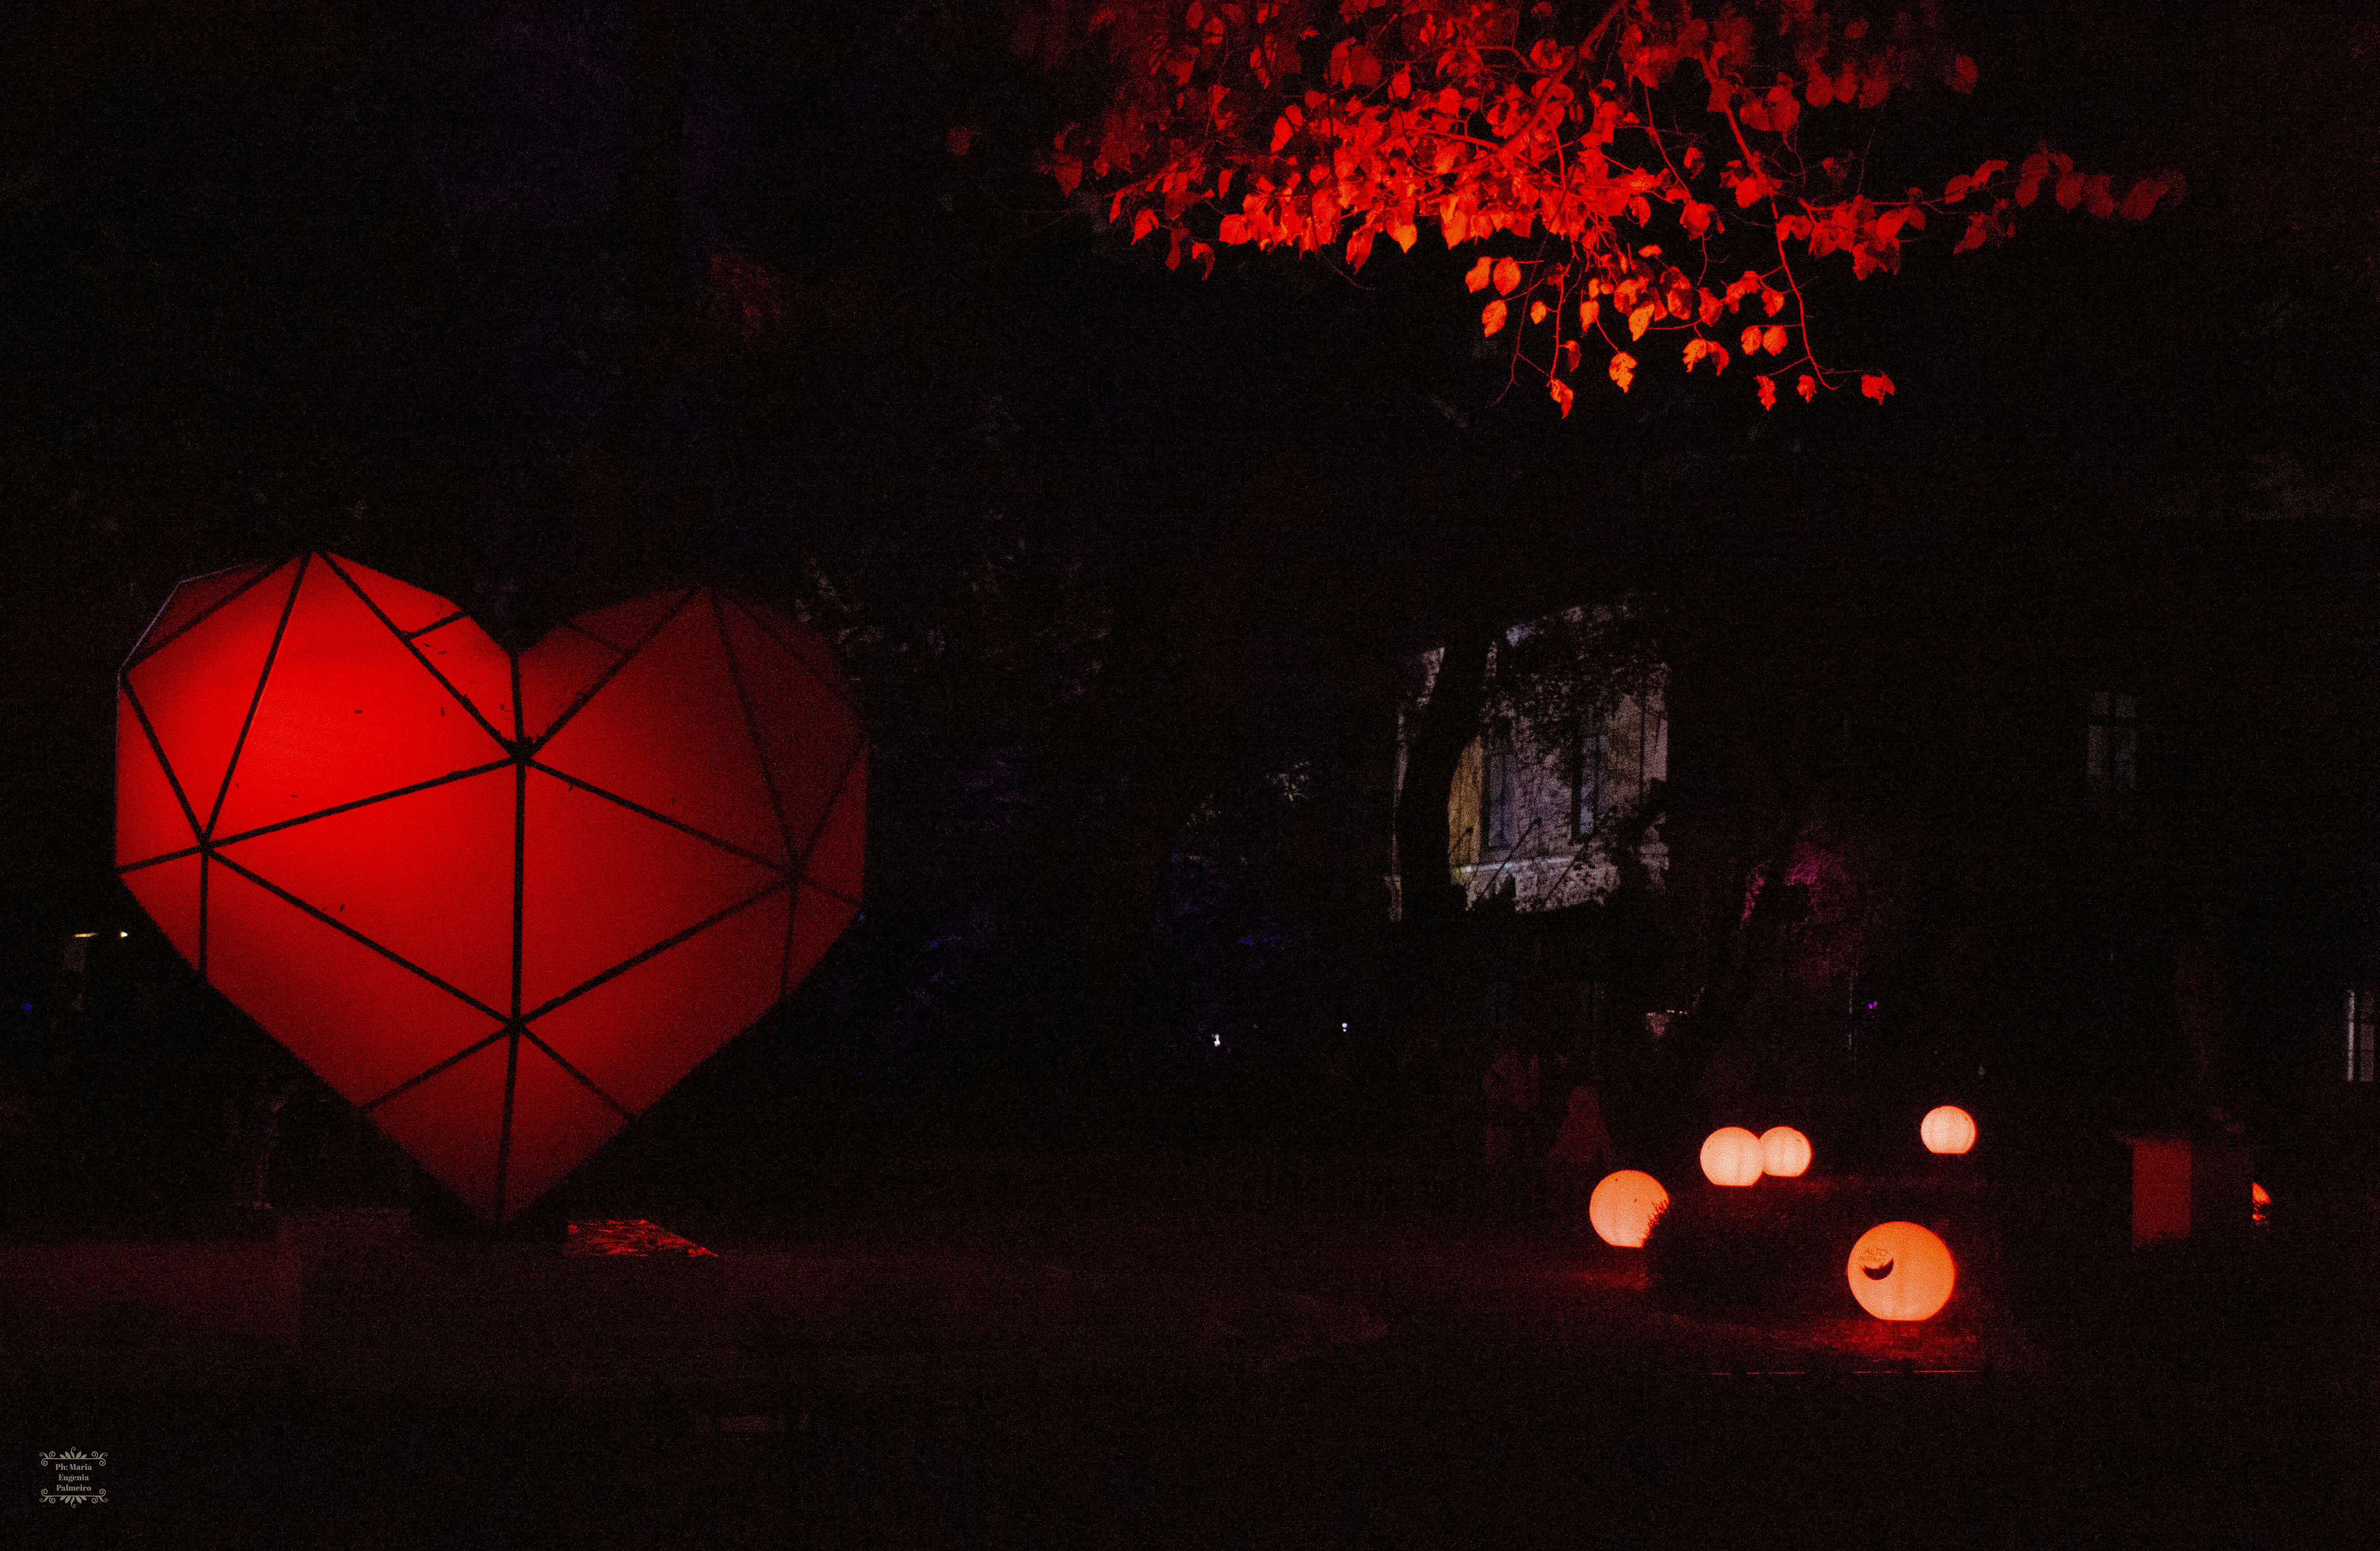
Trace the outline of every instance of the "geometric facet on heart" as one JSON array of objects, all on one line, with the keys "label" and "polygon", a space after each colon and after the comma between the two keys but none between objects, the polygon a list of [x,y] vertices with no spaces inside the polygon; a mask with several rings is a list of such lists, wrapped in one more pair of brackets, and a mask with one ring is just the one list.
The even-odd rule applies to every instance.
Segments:
[{"label": "geometric facet on heart", "polygon": [[847,901],[805,882],[797,887],[794,919],[788,938],[783,982],[787,992],[803,979],[856,914],[856,907]]},{"label": "geometric facet on heart", "polygon": [[208,978],[334,1087],[358,1105],[369,1103],[501,1028],[502,1015],[472,1005],[268,890],[218,860],[208,865]]},{"label": "geometric facet on heart", "polygon": [[119,687],[117,736],[117,840],[119,855],[141,861],[189,849],[198,842],[191,818],[184,809],[140,720],[128,692]]},{"label": "geometric facet on heart", "polygon": [[749,903],[682,941],[584,990],[530,1022],[531,1033],[625,1109],[640,1113],[703,1060],[765,1012],[782,994],[774,971],[787,928],[787,892],[781,888]]},{"label": "geometric facet on heart", "polygon": [[237,765],[212,834],[219,839],[504,759],[507,752],[437,681],[405,642],[381,624],[354,589],[327,564],[314,564],[306,573],[240,745]]},{"label": "geometric facet on heart", "polygon": [[530,1040],[519,1041],[509,1134],[504,1140],[504,1197],[508,1201],[531,1201],[543,1194],[621,1129],[628,1118],[564,1070]]},{"label": "geometric facet on heart", "polygon": [[136,659],[124,676],[126,686],[166,756],[166,769],[203,832],[211,820],[301,563],[294,562],[218,604],[149,655]]},{"label": "geometric facet on heart", "polygon": [[741,604],[728,604],[722,609],[727,644],[739,684],[756,703],[785,708],[783,713],[759,722],[756,738],[769,770],[771,788],[791,830],[790,843],[796,853],[809,842],[808,825],[799,825],[797,817],[820,815],[834,799],[844,773],[862,745],[859,724],[842,688],[822,679],[767,635]]},{"label": "geometric facet on heart", "polygon": [[706,600],[678,611],[617,669],[586,705],[553,732],[537,753],[540,763],[783,866],[789,861],[783,830],[769,802],[750,802],[747,794],[767,794],[767,779],[712,607]]},{"label": "geometric facet on heart", "polygon": [[218,854],[504,1016],[511,1010],[515,770],[510,766],[389,797],[222,844]]},{"label": "geometric facet on heart", "polygon": [[499,1218],[497,1175],[502,1146],[509,1039],[498,1038],[442,1071],[387,1098],[370,1111],[374,1122],[483,1218]]},{"label": "geometric facet on heart", "polygon": [[783,873],[655,819],[601,794],[534,768],[528,771],[522,877],[522,1015],[527,1016],[587,982],[783,882]]}]

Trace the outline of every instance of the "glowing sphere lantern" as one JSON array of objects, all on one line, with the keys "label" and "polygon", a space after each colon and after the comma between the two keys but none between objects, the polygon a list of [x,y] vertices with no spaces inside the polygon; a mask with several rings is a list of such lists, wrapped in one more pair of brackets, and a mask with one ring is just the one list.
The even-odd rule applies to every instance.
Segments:
[{"label": "glowing sphere lantern", "polygon": [[1812,1159],[1812,1150],[1806,1136],[1792,1127],[1778,1125],[1762,1133],[1759,1139],[1763,1171],[1769,1175],[1783,1178],[1800,1177],[1807,1169]]},{"label": "glowing sphere lantern", "polygon": [[521,649],[502,647],[450,601],[334,555],[312,554],[186,581],[174,591],[122,670],[118,693],[116,861],[122,880],[199,973],[488,1219],[516,1215],[796,985],[858,910],[867,742],[846,683],[824,640],[750,600],[704,588],[674,589],[587,612]]},{"label": "glowing sphere lantern", "polygon": [[1730,1126],[1715,1131],[1706,1139],[1700,1151],[1700,1165],[1706,1178],[1714,1184],[1731,1187],[1755,1185],[1764,1172],[1761,1139],[1744,1128]]},{"label": "glowing sphere lantern", "polygon": [[1948,1303],[1956,1281],[1956,1264],[1944,1241],[1924,1227],[1908,1221],[1890,1221],[1868,1230],[1854,1244],[1846,1266],[1847,1279],[1854,1298],[1869,1315],[1887,1321],[1922,1321],[1935,1315]]},{"label": "glowing sphere lantern", "polygon": [[1657,1180],[1641,1170],[1624,1169],[1609,1174],[1596,1188],[1589,1200],[1589,1220],[1596,1232],[1606,1243],[1621,1248],[1643,1248],[1654,1224],[1669,1205],[1669,1195]]},{"label": "glowing sphere lantern", "polygon": [[1923,1119],[1920,1129],[1921,1139],[1928,1151],[1939,1155],[1961,1155],[1969,1152],[1976,1139],[1976,1128],[1973,1118],[1960,1107],[1946,1105],[1931,1109]]}]

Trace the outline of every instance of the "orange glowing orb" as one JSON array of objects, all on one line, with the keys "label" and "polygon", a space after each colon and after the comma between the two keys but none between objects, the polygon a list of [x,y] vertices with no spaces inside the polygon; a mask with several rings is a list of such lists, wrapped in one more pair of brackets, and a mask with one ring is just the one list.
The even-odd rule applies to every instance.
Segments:
[{"label": "orange glowing orb", "polygon": [[1944,1105],[1930,1110],[1921,1122],[1920,1134],[1924,1144],[1930,1152],[1939,1155],[1958,1155],[1967,1153],[1974,1144],[1977,1133],[1973,1119],[1959,1106]]},{"label": "orange glowing orb", "polygon": [[1596,1232],[1606,1243],[1621,1248],[1643,1248],[1655,1222],[1669,1206],[1669,1194],[1657,1180],[1641,1170],[1624,1169],[1610,1173],[1597,1184],[1589,1200],[1589,1219]]},{"label": "orange glowing orb", "polygon": [[1921,1321],[1934,1316],[1949,1300],[1956,1279],[1956,1264],[1944,1241],[1922,1226],[1908,1221],[1890,1221],[1871,1229],[1856,1242],[1847,1261],[1846,1276],[1852,1295],[1869,1315],[1887,1321]]},{"label": "orange glowing orb", "polygon": [[1764,1171],[1761,1139],[1742,1127],[1729,1126],[1711,1133],[1700,1150],[1700,1164],[1706,1177],[1715,1184],[1732,1187],[1749,1186],[1758,1181]]},{"label": "orange glowing orb", "polygon": [[1807,1169],[1812,1159],[1812,1150],[1806,1136],[1792,1127],[1780,1125],[1765,1132],[1759,1139],[1762,1168],[1767,1174],[1782,1178],[1799,1177]]}]

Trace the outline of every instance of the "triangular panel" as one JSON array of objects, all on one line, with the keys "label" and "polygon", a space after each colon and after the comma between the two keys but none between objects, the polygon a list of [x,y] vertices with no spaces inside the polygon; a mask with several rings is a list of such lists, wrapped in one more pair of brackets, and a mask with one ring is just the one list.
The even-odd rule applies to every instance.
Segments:
[{"label": "triangular panel", "polygon": [[267,564],[260,562],[183,581],[172,592],[136,646],[131,660],[137,661],[141,655],[160,648],[191,623],[270,569]]},{"label": "triangular panel", "polygon": [[529,737],[540,737],[619,660],[621,654],[580,631],[565,625],[550,633],[521,657],[521,687],[526,728]]},{"label": "triangular panel", "polygon": [[306,821],[225,846],[220,854],[493,1009],[510,1011],[516,771],[506,768]]},{"label": "triangular panel", "polygon": [[610,679],[585,709],[565,723],[540,753],[540,763],[773,861],[787,860],[782,831],[768,799],[759,757],[710,607],[698,604],[681,612]]},{"label": "triangular panel", "polygon": [[831,690],[847,700],[850,693],[848,681],[832,648],[818,631],[796,623],[759,604],[728,595],[731,610],[745,614]]},{"label": "triangular panel", "polygon": [[756,894],[783,875],[533,768],[528,778],[523,896],[523,1011],[530,1011]]},{"label": "triangular panel", "polygon": [[117,737],[115,857],[119,866],[188,848],[197,843],[196,836],[138,719],[128,695],[119,687]]},{"label": "triangular panel", "polygon": [[632,650],[687,598],[686,591],[674,590],[627,600],[575,617],[573,626],[622,654]]},{"label": "triangular panel", "polygon": [[862,741],[858,720],[853,711],[740,609],[723,610],[731,652],[750,709],[772,788],[797,848],[817,830],[833,798],[845,767]]},{"label": "triangular panel", "polygon": [[458,612],[452,601],[342,557],[335,562],[339,570],[384,613],[399,633],[410,635]]},{"label": "triangular panel", "polygon": [[198,968],[200,905],[200,857],[195,854],[158,864],[124,875],[122,881],[188,963]]},{"label": "triangular panel", "polygon": [[373,618],[356,594],[324,566],[308,573],[236,769],[214,835],[227,836],[484,764],[505,753],[427,673],[407,647]]},{"label": "triangular panel", "polygon": [[148,714],[171,769],[202,825],[212,812],[267,660],[289,593],[288,576],[275,576],[226,601],[152,655],[127,669],[126,680]]},{"label": "triangular panel", "polygon": [[367,1103],[495,1030],[498,1022],[218,863],[209,881],[207,973],[212,983],[351,1102]]},{"label": "triangular panel", "polygon": [[624,1127],[626,1119],[534,1046],[526,1040],[521,1044],[515,1084],[512,1125],[505,1173],[505,1215],[510,1216],[548,1190]]},{"label": "triangular panel", "polygon": [[795,910],[786,947],[783,985],[787,995],[798,985],[858,913],[852,904],[807,885],[798,888]]},{"label": "triangular panel", "polygon": [[531,1023],[534,1033],[632,1113],[642,1111],[705,1058],[759,1017],[779,999],[779,967],[787,919],[786,894],[781,891],[754,903],[685,941],[603,983]]},{"label": "triangular panel", "polygon": [[474,622],[466,617],[417,636],[413,644],[431,668],[474,708],[498,738],[509,739],[516,736],[513,702],[511,657]]},{"label": "triangular panel", "polygon": [[806,879],[856,902],[861,895],[865,830],[866,761],[864,750],[854,763],[828,820],[820,830],[802,869]]},{"label": "triangular panel", "polygon": [[[370,1118],[420,1164],[484,1218],[494,1218],[495,1186],[510,1040],[498,1039],[446,1070],[386,1100],[372,1109]],[[515,1208],[528,1198],[514,1195]]]}]

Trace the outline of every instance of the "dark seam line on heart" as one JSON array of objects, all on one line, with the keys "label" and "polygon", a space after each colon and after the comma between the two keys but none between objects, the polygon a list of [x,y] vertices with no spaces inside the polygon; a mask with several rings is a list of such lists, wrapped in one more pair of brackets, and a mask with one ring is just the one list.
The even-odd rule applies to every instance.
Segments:
[{"label": "dark seam line on heart", "polygon": [[[465,618],[467,612],[459,610],[455,612],[410,632],[402,631],[398,632],[400,638],[409,643],[419,637],[436,631]],[[342,572],[343,578],[348,580],[351,586],[357,585]],[[393,627],[393,618],[389,622]]]},{"label": "dark seam line on heart", "polygon": [[847,759],[833,787],[834,795],[826,806],[819,820],[795,860],[795,864],[803,872],[806,881],[809,859],[825,830],[847,793],[853,773],[867,751],[864,733]]},{"label": "dark seam line on heart", "polygon": [[519,1020],[524,1026],[561,1007],[774,893],[789,887],[789,879],[780,879],[752,895],[720,911],[710,917],[647,949],[529,1012]]},{"label": "dark seam line on heart", "polygon": [[298,569],[258,678],[251,700],[223,776],[222,782],[200,838],[202,843],[209,842],[237,771],[237,765],[264,692],[298,596],[303,583],[310,556],[300,557]]},{"label": "dark seam line on heart", "polygon": [[270,892],[484,1014],[502,1022],[504,1015],[358,930],[230,858],[210,851],[212,861],[228,867]]},{"label": "dark seam line on heart", "polygon": [[789,864],[793,858],[792,833],[758,727],[758,720],[727,629],[723,604],[715,591],[710,598],[715,624],[755,757]]},{"label": "dark seam line on heart", "polygon": [[467,769],[451,772],[402,787],[279,821],[210,842],[214,847],[227,847],[296,826],[486,774],[507,768],[515,762],[505,758]]},{"label": "dark seam line on heart", "polygon": [[437,682],[462,709],[466,710],[500,746],[509,747],[509,742],[498,733],[468,697],[464,696],[429,660],[414,641],[396,629],[395,624],[362,589],[338,567],[335,562],[325,556],[326,563],[374,616]]},{"label": "dark seam line on heart", "polygon": [[862,902],[858,899],[804,877],[800,881],[802,886],[849,906],[856,912],[862,908]]},{"label": "dark seam line on heart", "polygon": [[200,854],[200,867],[198,910],[198,942],[197,969],[202,980],[208,977],[210,935],[209,927],[210,906],[211,855],[202,850]]},{"label": "dark seam line on heart", "polygon": [[846,688],[840,686],[812,667],[802,653],[767,624],[759,609],[747,604],[739,599],[731,599],[760,632],[792,659],[795,668],[818,685],[856,715],[858,709],[855,698]]},{"label": "dark seam line on heart", "polygon": [[[285,561],[272,563],[257,563],[262,567],[255,575],[221,599],[204,608],[195,616],[152,645],[137,642],[133,656],[126,662],[126,672],[148,660],[255,587],[266,580],[289,562]],[[189,580],[194,582],[204,581],[239,567],[235,566]],[[161,605],[159,612],[163,612],[164,605]]]},{"label": "dark seam line on heart", "polygon": [[507,1023],[453,1054],[358,1107],[362,1110],[368,1111],[398,1097],[456,1065],[513,1031],[513,1025]]},{"label": "dark seam line on heart", "polygon": [[184,814],[194,838],[194,849],[203,848],[201,830],[190,804],[162,747],[162,742],[155,733],[139,696],[129,682],[128,668],[121,685],[128,702],[131,706],[143,733]]},{"label": "dark seam line on heart", "polygon": [[623,648],[608,639],[594,633],[577,621],[565,621],[562,628],[569,630],[603,648],[616,656],[625,656],[628,648]]},{"label": "dark seam line on heart", "polygon": [[532,754],[540,751],[648,645],[681,613],[695,595],[696,589],[687,589],[660,620],[646,631],[634,647],[624,652],[589,685],[576,697],[563,713],[540,736],[530,749]]},{"label": "dark seam line on heart", "polygon": [[631,811],[780,874],[789,874],[787,864],[768,858],[598,786],[581,778],[572,776],[532,758],[528,767],[571,786],[613,802]]},{"label": "dark seam line on heart", "polygon": [[194,845],[178,851],[152,856],[136,863],[118,865],[115,870],[116,875],[120,878],[169,862],[204,854],[205,848]]},{"label": "dark seam line on heart", "polygon": [[637,1114],[607,1093],[539,1036],[536,1032],[524,1024],[519,1036],[528,1041],[624,1119],[634,1120]]}]

